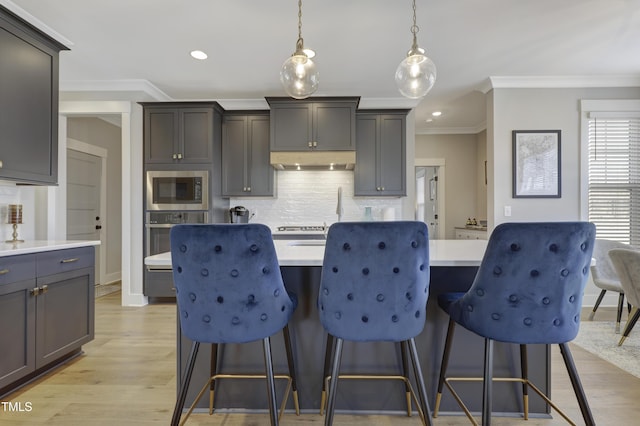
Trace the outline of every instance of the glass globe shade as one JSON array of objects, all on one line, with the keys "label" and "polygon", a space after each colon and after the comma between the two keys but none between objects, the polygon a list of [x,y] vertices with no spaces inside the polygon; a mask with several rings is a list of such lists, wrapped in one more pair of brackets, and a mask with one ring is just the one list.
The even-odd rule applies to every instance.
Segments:
[{"label": "glass globe shade", "polygon": [[434,84],[436,79],[436,67],[432,60],[423,54],[413,54],[406,57],[399,65],[395,74],[395,78],[398,89],[403,96],[413,99],[418,99],[423,97],[430,91]]},{"label": "glass globe shade", "polygon": [[315,63],[304,54],[294,54],[285,61],[280,72],[280,79],[286,93],[293,98],[298,99],[303,99],[308,97],[318,89],[319,78]]}]

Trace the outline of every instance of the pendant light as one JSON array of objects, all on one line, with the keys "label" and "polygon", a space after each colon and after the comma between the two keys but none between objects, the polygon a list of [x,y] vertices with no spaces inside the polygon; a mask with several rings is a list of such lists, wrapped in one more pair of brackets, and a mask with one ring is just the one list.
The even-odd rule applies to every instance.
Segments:
[{"label": "pendant light", "polygon": [[407,56],[398,66],[395,74],[395,78],[398,89],[403,96],[413,99],[419,99],[423,97],[430,91],[434,84],[436,79],[436,67],[432,60],[424,54],[424,49],[418,47],[416,34],[420,30],[416,23],[416,2],[413,0],[413,24],[410,30],[413,36],[412,48],[408,51]]},{"label": "pendant light", "polygon": [[311,59],[305,50],[301,33],[302,23],[302,0],[298,0],[298,36],[295,53],[284,62],[280,72],[280,79],[284,89],[288,95],[296,99],[303,99],[308,97],[316,91],[318,87],[319,78],[315,63]]}]

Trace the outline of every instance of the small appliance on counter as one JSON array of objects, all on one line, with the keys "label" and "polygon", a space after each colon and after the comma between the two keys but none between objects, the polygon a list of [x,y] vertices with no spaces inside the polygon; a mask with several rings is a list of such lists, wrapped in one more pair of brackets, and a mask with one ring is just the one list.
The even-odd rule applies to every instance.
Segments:
[{"label": "small appliance on counter", "polygon": [[248,223],[251,216],[248,209],[243,206],[235,206],[230,209],[229,214],[230,223]]}]

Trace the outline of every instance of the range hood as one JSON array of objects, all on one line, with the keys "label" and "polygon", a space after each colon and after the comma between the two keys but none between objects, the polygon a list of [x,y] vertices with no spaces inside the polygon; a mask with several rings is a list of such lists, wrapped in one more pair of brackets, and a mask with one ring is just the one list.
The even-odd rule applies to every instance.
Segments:
[{"label": "range hood", "polygon": [[351,170],[355,167],[356,155],[355,151],[306,151],[294,152],[272,151],[270,154],[270,162],[273,167],[279,170]]}]

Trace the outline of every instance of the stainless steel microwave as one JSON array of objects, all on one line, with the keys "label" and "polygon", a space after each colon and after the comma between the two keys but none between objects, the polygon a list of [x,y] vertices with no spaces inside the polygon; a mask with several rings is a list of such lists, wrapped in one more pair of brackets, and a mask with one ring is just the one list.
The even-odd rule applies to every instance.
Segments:
[{"label": "stainless steel microwave", "polygon": [[147,194],[146,210],[209,210],[208,193],[209,173],[206,171],[148,171],[146,176]]}]

